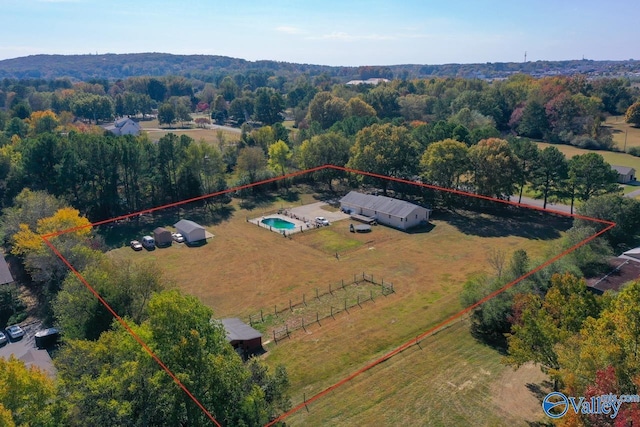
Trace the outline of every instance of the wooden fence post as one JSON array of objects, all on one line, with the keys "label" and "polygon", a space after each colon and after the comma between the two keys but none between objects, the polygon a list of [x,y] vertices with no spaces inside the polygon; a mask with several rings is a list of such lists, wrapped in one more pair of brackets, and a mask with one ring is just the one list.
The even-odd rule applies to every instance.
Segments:
[{"label": "wooden fence post", "polygon": [[335,319],[333,312],[333,308],[331,305],[331,317]]},{"label": "wooden fence post", "polygon": [[341,279],[342,283],[342,287],[344,291],[345,288],[344,279]]},{"label": "wooden fence post", "polygon": [[330,283],[329,286],[329,291],[331,295],[333,295],[332,291],[332,287]]},{"label": "wooden fence post", "polygon": [[318,288],[315,289],[316,293],[316,299],[319,300]]},{"label": "wooden fence post", "polygon": [[262,308],[260,313],[261,317],[261,321],[264,322],[263,312]]},{"label": "wooden fence post", "polygon": [[274,343],[276,343],[277,345],[276,333],[274,328],[273,333]]},{"label": "wooden fence post", "polygon": [[289,306],[291,313],[292,311],[292,302],[290,298],[289,302]]},{"label": "wooden fence post", "polygon": [[277,305],[274,305],[274,314],[277,318]]},{"label": "wooden fence post", "polygon": [[358,306],[360,306],[362,308],[360,304],[359,294],[358,296],[357,294],[357,302]]},{"label": "wooden fence post", "polygon": [[320,326],[319,318],[319,314],[320,313],[316,312],[316,321]]},{"label": "wooden fence post", "polygon": [[303,303],[306,307],[307,306],[304,292],[303,294]]},{"label": "wooden fence post", "polygon": [[303,329],[306,333],[306,330],[304,322],[304,317],[301,318],[302,326]]}]

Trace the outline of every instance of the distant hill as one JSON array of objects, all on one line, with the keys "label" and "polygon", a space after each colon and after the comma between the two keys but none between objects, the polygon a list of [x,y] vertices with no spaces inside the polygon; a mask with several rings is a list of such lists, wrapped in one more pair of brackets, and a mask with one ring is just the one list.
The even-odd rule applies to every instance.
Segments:
[{"label": "distant hill", "polygon": [[341,67],[271,61],[251,61],[223,56],[207,55],[177,55],[162,53],[137,53],[132,54],[74,55],[36,55],[0,61],[0,78],[35,79],[51,79],[67,77],[76,80],[87,80],[93,78],[117,79],[138,76],[180,75],[210,81],[222,75],[247,72],[251,70],[267,72],[273,75],[291,76],[300,74],[319,75],[324,74],[346,80],[374,77],[401,78],[456,77],[491,79],[507,77],[512,74],[520,72],[537,76],[553,75],[584,74],[596,76],[624,76],[640,78],[640,60],[614,61],[573,60],[569,61],[541,61],[521,63],[497,63],[426,65],[412,64],[385,66]]}]

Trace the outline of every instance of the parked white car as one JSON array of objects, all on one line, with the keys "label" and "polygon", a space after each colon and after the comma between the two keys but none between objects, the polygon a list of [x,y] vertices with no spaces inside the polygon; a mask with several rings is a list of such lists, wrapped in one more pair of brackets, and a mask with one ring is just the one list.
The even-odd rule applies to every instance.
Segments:
[{"label": "parked white car", "polygon": [[6,331],[11,339],[14,340],[20,338],[24,336],[24,332],[22,328],[18,325],[11,325],[6,328]]},{"label": "parked white car", "polygon": [[6,335],[2,332],[0,330],[0,345],[7,343],[8,339]]},{"label": "parked white car", "polygon": [[318,225],[327,226],[330,224],[328,220],[326,218],[322,217],[316,217],[315,220]]},{"label": "parked white car", "polygon": [[179,243],[183,243],[185,240],[182,234],[180,233],[172,233],[172,237],[175,242]]}]

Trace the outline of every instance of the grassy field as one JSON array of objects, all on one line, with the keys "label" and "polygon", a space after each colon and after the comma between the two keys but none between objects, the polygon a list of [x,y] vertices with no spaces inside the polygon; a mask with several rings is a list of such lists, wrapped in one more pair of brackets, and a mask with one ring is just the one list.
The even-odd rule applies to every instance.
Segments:
[{"label": "grassy field", "polygon": [[[555,242],[570,225],[566,220],[535,214],[512,218],[465,212],[435,213],[429,232],[406,233],[378,225],[370,234],[348,233],[349,221],[335,222],[329,227],[298,234],[289,239],[247,222],[247,218],[260,217],[266,210],[313,202],[313,196],[306,194],[294,203],[276,200],[270,205],[248,211],[235,204],[235,211],[229,219],[206,228],[216,236],[204,246],[193,248],[175,244],[170,248],[135,253],[126,247],[112,251],[113,256],[156,259],[168,278],[184,291],[197,296],[214,310],[216,317],[239,317],[247,320],[249,315],[287,305],[289,299],[300,300],[303,294],[313,295],[316,290],[364,272],[394,284],[395,293],[366,304],[292,334],[290,339],[266,344],[265,360],[271,365],[284,364],[289,371],[293,402],[298,403],[306,396],[312,396],[345,376],[461,309],[459,295],[464,281],[470,276],[484,271],[490,273],[486,253],[491,248],[503,250],[509,255],[517,249],[525,249],[533,260],[547,256]],[[426,398],[412,395],[405,399],[396,398],[379,405],[390,416],[407,421],[428,407],[435,412],[442,403],[439,397],[436,402],[423,401],[417,408],[412,402]],[[442,374],[432,366],[409,369],[406,375],[417,377]],[[471,363],[460,375],[460,384],[478,373]],[[464,408],[451,409],[465,418]],[[156,223],[148,227],[166,226],[171,224]],[[492,358],[490,364],[497,364],[498,356]],[[467,402],[464,406],[474,406],[479,402]],[[470,337],[464,341],[474,348]],[[498,372],[496,367],[485,369]]]},{"label": "grassy field", "polygon": [[301,410],[286,419],[287,425],[295,426],[418,425],[441,426],[463,425],[484,426],[506,426],[531,425],[538,421],[544,421],[539,396],[550,391],[550,384],[537,366],[525,365],[516,371],[500,363],[501,355],[495,350],[480,343],[471,337],[467,322],[459,322],[448,329],[423,341],[388,361],[376,367],[318,400],[308,405],[309,411]]},{"label": "grassy field", "polygon": [[620,150],[624,150],[625,144],[625,138],[626,140],[626,148],[635,147],[640,147],[640,128],[636,127],[624,122],[624,116],[612,116],[607,118],[605,125],[613,130],[613,137],[615,142]]},{"label": "grassy field", "polygon": [[553,145],[568,158],[570,158],[576,155],[592,152],[602,155],[606,162],[612,165],[617,165],[631,167],[635,168],[638,172],[640,169],[640,157],[635,157],[625,153],[596,150],[588,150],[569,145],[559,144],[553,144],[539,142],[538,145],[541,150],[548,146]]},{"label": "grassy field", "polygon": [[160,127],[157,120],[141,121],[140,123],[142,128],[149,136],[151,140],[156,141],[169,133],[173,133],[177,135],[187,135],[197,141],[202,140],[210,144],[220,145],[222,140],[222,145],[230,143],[234,143],[240,140],[240,131],[232,131],[225,128],[220,128],[208,129],[198,128],[194,126],[187,129],[176,128],[172,129]]}]

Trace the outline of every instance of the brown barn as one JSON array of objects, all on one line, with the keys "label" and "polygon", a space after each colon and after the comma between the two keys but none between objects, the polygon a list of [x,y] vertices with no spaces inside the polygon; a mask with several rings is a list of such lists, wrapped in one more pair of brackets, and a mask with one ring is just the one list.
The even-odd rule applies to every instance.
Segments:
[{"label": "brown barn", "polygon": [[262,351],[261,333],[237,318],[227,318],[221,320],[227,334],[227,339],[234,348],[241,351],[243,355],[253,354]]},{"label": "brown barn", "polygon": [[161,227],[157,227],[153,232],[156,246],[161,247],[171,246],[172,242],[172,236],[170,231],[166,229]]}]

